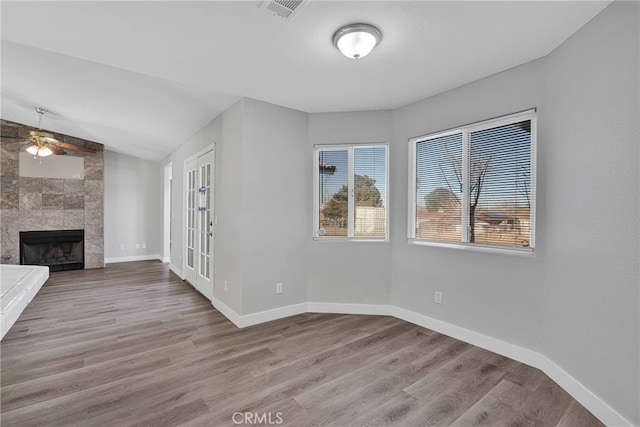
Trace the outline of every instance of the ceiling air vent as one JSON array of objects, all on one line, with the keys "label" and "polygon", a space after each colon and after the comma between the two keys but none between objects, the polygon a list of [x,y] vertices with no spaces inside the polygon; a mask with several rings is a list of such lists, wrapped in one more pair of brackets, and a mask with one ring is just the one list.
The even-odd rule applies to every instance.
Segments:
[{"label": "ceiling air vent", "polygon": [[300,6],[303,0],[266,0],[262,3],[261,7],[265,8],[275,14],[279,16],[285,18],[289,18]]}]

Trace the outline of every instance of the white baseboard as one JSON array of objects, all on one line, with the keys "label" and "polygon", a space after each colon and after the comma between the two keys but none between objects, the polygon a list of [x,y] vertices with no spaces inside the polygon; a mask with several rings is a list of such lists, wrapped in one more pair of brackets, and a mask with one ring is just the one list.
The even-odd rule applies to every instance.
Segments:
[{"label": "white baseboard", "polygon": [[217,309],[239,328],[245,327],[306,312],[342,314],[377,315],[388,315],[449,336],[521,362],[541,370],[546,374],[595,416],[607,426],[632,426],[632,423],[625,418],[544,354],[449,323],[399,307],[389,305],[311,302],[292,305],[246,315],[239,315],[229,307],[220,301],[214,298],[213,305]]},{"label": "white baseboard", "polygon": [[242,327],[250,326],[283,318],[307,312],[307,304],[305,303],[286,306],[251,314],[240,316]]},{"label": "white baseboard", "polygon": [[386,305],[364,304],[342,303],[333,303],[311,302],[307,302],[307,312],[320,313],[345,314],[381,315],[391,315],[390,309],[393,306]]},{"label": "white baseboard", "polygon": [[632,422],[625,418],[609,405],[592,392],[575,378],[546,356],[540,353],[541,363],[536,367],[544,372],[569,394],[592,413],[598,419],[607,426],[633,426]]},{"label": "white baseboard", "polygon": [[214,297],[212,301],[212,305],[237,327],[239,328],[243,328],[241,317],[242,316],[238,314],[224,303],[220,300]]},{"label": "white baseboard", "polygon": [[163,263],[169,263],[171,262],[171,258],[169,257],[162,257],[161,260]]},{"label": "white baseboard", "polygon": [[246,315],[240,315],[221,301],[214,297],[212,304],[217,309],[239,328],[242,328],[275,320],[307,312],[307,303],[303,303],[276,308]]},{"label": "white baseboard", "polygon": [[539,362],[540,353],[528,349],[514,344],[510,343],[446,322],[399,307],[391,306],[390,315],[397,318],[460,340],[513,359],[532,366]]},{"label": "white baseboard", "polygon": [[182,280],[186,279],[185,278],[185,277],[181,269],[180,269],[173,264],[170,264],[169,268],[172,271]]},{"label": "white baseboard", "polygon": [[157,254],[153,254],[149,255],[137,255],[133,256],[117,257],[105,258],[105,264],[125,262],[141,261],[148,260],[162,260],[161,256]]}]

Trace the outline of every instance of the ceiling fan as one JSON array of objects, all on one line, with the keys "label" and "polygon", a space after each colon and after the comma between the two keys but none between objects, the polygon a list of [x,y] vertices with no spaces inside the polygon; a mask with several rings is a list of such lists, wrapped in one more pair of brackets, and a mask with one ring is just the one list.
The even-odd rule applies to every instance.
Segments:
[{"label": "ceiling fan", "polygon": [[[45,157],[53,154],[60,155],[66,155],[67,153],[64,149],[76,150],[91,153],[96,153],[96,150],[94,149],[60,141],[54,138],[54,135],[48,132],[43,131],[41,127],[41,120],[43,115],[49,111],[40,107],[35,107],[35,109],[38,114],[38,130],[34,130],[30,131],[26,140],[34,143],[25,150],[36,157]],[[22,138],[10,138],[13,139],[20,139],[24,141]]]}]

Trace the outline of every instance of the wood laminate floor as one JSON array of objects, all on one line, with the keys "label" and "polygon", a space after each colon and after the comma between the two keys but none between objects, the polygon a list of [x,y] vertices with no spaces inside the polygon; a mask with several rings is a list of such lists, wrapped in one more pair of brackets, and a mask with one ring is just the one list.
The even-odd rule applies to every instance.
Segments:
[{"label": "wood laminate floor", "polygon": [[319,314],[304,314],[239,330],[187,284],[181,281],[159,261],[113,264],[104,269],[54,273],[1,343],[1,426],[118,426],[135,425],[158,426],[224,426],[262,424],[300,426],[472,426],[594,426],[603,425],[542,372],[507,358],[392,317]]}]

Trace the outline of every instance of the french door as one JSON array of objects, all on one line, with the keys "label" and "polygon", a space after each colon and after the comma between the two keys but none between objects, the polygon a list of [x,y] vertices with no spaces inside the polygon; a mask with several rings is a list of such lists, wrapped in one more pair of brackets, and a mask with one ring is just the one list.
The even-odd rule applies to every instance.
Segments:
[{"label": "french door", "polygon": [[213,252],[214,246],[213,223],[214,151],[210,150],[203,154],[185,161],[185,189],[186,193],[185,214],[186,218],[185,225],[185,279],[207,298],[213,300]]}]

